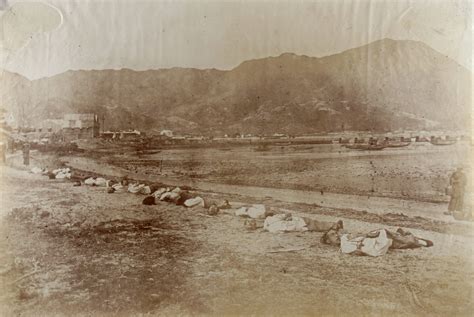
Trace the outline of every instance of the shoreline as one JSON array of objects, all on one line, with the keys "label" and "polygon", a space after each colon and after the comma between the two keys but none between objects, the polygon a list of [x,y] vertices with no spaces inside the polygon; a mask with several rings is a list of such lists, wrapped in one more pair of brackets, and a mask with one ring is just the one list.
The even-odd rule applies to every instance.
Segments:
[{"label": "shoreline", "polygon": [[57,160],[76,171],[80,171],[83,176],[98,176],[118,179],[125,176],[132,180],[144,183],[152,183],[170,186],[182,186],[199,193],[214,193],[231,196],[235,195],[250,198],[257,201],[273,200],[285,204],[300,204],[305,210],[309,206],[331,210],[337,215],[337,210],[346,210],[354,213],[356,218],[363,212],[381,217],[386,214],[396,214],[413,219],[419,217],[429,220],[440,221],[447,224],[453,223],[463,225],[464,222],[455,220],[451,217],[443,214],[446,204],[420,202],[416,201],[353,195],[343,195],[335,193],[321,193],[310,191],[266,188],[251,186],[238,186],[196,181],[192,180],[175,179],[130,173],[126,173],[124,169],[115,166],[111,166],[106,163],[96,159],[80,157],[64,157]]}]

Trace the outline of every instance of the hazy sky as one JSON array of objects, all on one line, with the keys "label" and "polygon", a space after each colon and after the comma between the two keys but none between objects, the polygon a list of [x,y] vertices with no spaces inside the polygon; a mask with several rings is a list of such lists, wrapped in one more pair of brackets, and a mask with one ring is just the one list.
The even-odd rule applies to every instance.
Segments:
[{"label": "hazy sky", "polygon": [[32,7],[20,1],[9,0],[2,12],[3,28],[0,24],[0,46],[3,68],[34,78],[49,76],[72,69],[130,68],[140,70],[152,68],[187,67],[229,69],[248,59],[279,55],[287,51],[312,56],[323,56],[338,52],[384,38],[417,40],[425,43],[471,70],[472,39],[471,2],[443,0],[413,1],[384,0],[370,1],[359,0],[333,1],[197,1],[87,0],[55,0],[43,1],[57,9]]}]

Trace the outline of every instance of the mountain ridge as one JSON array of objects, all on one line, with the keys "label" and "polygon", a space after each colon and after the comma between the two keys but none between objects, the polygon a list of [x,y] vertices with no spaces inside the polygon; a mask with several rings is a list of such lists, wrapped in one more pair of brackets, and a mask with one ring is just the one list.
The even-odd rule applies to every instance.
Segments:
[{"label": "mountain ridge", "polygon": [[176,66],[163,68],[152,68],[144,70],[128,68],[129,67],[117,68],[106,68],[100,69],[96,68],[78,69],[71,69],[49,76],[45,76],[37,78],[31,79],[17,72],[12,71],[0,68],[0,72],[8,72],[8,73],[20,76],[30,81],[34,81],[54,77],[69,72],[92,71],[127,71],[140,72],[164,70],[187,69],[191,69],[204,71],[206,70],[227,72],[232,70],[247,62],[252,61],[270,58],[277,58],[286,55],[294,55],[300,57],[320,59],[340,54],[366,46],[375,44],[378,42],[390,41],[399,42],[405,42],[421,44],[434,51],[445,58],[448,59],[470,73],[471,71],[457,62],[456,60],[452,59],[436,50],[422,41],[410,40],[396,40],[389,38],[384,38],[369,43],[365,45],[346,49],[329,55],[317,56],[311,56],[288,51],[281,53],[278,55],[274,55],[258,58],[254,58],[240,62],[239,64],[229,69],[209,68],[187,67]]},{"label": "mountain ridge", "polygon": [[0,96],[3,106],[25,117],[26,124],[68,112],[94,112],[105,117],[105,128],[118,129],[139,127],[145,130],[170,129],[179,131],[217,134],[238,132],[257,133],[283,132],[290,133],[302,133],[349,130],[385,130],[434,127],[445,128],[467,128],[470,123],[466,118],[471,103],[470,88],[471,74],[467,69],[421,42],[390,40],[385,39],[325,57],[312,57],[290,53],[245,61],[230,70],[202,69],[177,67],[154,70],[72,70],[50,77],[32,80],[17,74],[0,73],[7,83],[0,88]]}]

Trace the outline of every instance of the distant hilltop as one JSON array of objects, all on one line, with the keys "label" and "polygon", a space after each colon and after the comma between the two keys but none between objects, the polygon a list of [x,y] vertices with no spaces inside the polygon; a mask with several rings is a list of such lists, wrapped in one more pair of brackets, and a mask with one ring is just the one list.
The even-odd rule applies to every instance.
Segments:
[{"label": "distant hilltop", "polygon": [[297,134],[353,130],[364,131],[384,131],[402,129],[466,129],[470,126],[471,92],[471,72],[421,42],[384,39],[367,45],[322,58],[303,56],[287,53],[278,56],[246,61],[229,71],[180,68],[140,71],[126,69],[112,70],[69,71],[55,76],[31,81],[19,75],[5,71],[1,73],[0,98],[3,107],[9,110],[26,125],[40,120],[60,118],[66,113],[97,113],[103,120],[104,128],[114,130],[137,128],[144,131],[168,129],[184,133],[223,134],[246,133],[258,134],[279,133]]}]

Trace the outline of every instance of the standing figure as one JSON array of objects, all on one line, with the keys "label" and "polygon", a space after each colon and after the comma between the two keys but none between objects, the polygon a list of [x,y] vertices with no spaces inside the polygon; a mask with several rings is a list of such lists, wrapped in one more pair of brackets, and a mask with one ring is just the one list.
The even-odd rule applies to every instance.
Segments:
[{"label": "standing figure", "polygon": [[2,164],[5,165],[6,163],[6,156],[7,146],[6,142],[2,141],[3,142],[0,142],[1,159]]},{"label": "standing figure", "polygon": [[455,212],[463,212],[464,197],[467,180],[466,176],[462,168],[457,168],[455,172],[451,176],[449,181],[452,188],[450,193],[451,197],[448,207],[448,211],[451,215]]},{"label": "standing figure", "polygon": [[28,143],[24,143],[23,146],[22,150],[23,154],[23,162],[25,166],[29,166],[30,154],[30,144]]}]

